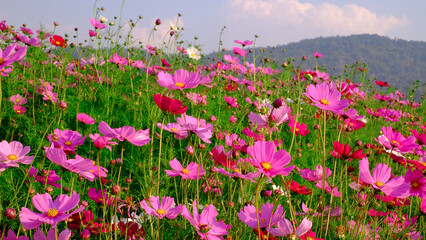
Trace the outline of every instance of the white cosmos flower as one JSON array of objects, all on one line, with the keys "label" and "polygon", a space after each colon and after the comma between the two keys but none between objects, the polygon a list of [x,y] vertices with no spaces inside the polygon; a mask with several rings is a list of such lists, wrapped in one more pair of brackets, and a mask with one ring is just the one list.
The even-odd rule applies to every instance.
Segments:
[{"label": "white cosmos flower", "polygon": [[196,48],[192,47],[191,47],[186,50],[188,55],[189,55],[189,57],[193,59],[198,60],[201,58],[200,53]]},{"label": "white cosmos flower", "polygon": [[108,22],[108,19],[104,17],[101,15],[99,18],[99,20],[102,22],[100,23],[104,23]]}]

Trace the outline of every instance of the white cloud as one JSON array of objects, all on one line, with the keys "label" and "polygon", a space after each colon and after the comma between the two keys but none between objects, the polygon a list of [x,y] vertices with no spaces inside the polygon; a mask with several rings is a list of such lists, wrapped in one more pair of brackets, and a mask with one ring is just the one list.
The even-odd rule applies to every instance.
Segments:
[{"label": "white cloud", "polygon": [[390,15],[384,16],[380,16],[374,12],[362,6],[354,4],[348,4],[340,6],[330,3],[303,3],[298,0],[229,0],[222,8],[223,13],[222,17],[228,20],[227,28],[232,39],[226,39],[228,42],[246,36],[249,31],[251,36],[256,34],[260,36],[258,40],[260,45],[271,45],[282,44],[304,38],[309,38],[321,36],[328,36],[358,34],[366,33],[384,35],[393,30],[407,25],[408,21],[406,17],[398,17]]}]

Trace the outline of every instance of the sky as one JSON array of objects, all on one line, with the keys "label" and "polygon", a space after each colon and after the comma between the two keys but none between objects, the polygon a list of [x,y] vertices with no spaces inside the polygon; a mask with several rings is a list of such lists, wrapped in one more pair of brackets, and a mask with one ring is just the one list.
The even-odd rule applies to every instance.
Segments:
[{"label": "sky", "polygon": [[[318,37],[341,36],[348,36],[354,34],[376,34],[405,40],[426,41],[426,15],[423,10],[426,9],[426,0],[361,0],[357,1],[341,0],[188,0],[172,1],[158,0],[154,1],[132,0],[95,0],[0,0],[0,21],[5,19],[7,24],[19,27],[24,24],[33,29],[42,27],[53,31],[53,22],[57,21],[60,25],[54,31],[58,35],[67,33],[71,36],[75,35],[74,28],[78,28],[78,42],[89,38],[88,30],[93,28],[88,19],[96,17],[96,9],[103,7],[104,11],[98,14],[118,24],[118,19],[121,15],[124,32],[128,30],[129,19],[135,21],[142,15],[142,20],[138,21],[132,32],[132,36],[138,41],[159,46],[170,27],[170,23],[174,23],[178,20],[177,26],[185,28],[180,35],[180,40],[185,41],[185,48],[190,44],[198,44],[201,48],[203,54],[218,50],[220,37],[223,43],[223,47],[229,49],[236,45],[233,40],[254,40],[257,34],[256,46],[263,47],[280,45]],[[158,28],[153,39],[149,37],[156,19],[161,19],[162,24]],[[221,30],[226,27],[221,36]],[[179,19],[178,12],[182,15]]]}]

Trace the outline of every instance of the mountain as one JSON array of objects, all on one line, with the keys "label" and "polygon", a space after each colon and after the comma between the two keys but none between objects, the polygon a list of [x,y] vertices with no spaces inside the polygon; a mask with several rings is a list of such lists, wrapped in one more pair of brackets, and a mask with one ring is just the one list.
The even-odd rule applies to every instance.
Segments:
[{"label": "mountain", "polygon": [[302,56],[307,56],[308,59],[302,67],[308,68],[312,69],[315,63],[314,51],[323,54],[323,57],[318,59],[318,65],[326,67],[328,72],[336,76],[341,74],[346,64],[351,65],[357,61],[367,64],[368,76],[371,80],[387,81],[393,87],[397,88],[401,91],[407,93],[416,81],[419,80],[420,91],[417,95],[421,92],[424,92],[424,87],[426,83],[426,42],[418,41],[409,41],[376,35],[365,34],[342,37],[341,36],[329,37],[322,37],[311,39],[289,44],[263,48],[265,50],[256,49],[256,53],[264,54],[262,57],[267,57],[279,63],[282,63],[293,57],[298,65]]}]

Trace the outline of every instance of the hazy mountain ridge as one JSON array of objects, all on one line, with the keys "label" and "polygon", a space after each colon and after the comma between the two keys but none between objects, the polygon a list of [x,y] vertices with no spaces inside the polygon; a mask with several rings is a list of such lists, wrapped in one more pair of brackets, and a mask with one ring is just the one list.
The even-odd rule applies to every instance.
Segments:
[{"label": "hazy mountain ridge", "polygon": [[259,52],[260,48],[256,48],[256,53],[260,53],[262,57],[267,57],[279,63],[285,62],[287,58],[294,58],[298,63],[303,55],[308,57],[307,61],[303,66],[307,68],[315,66],[315,58],[312,53],[317,52],[323,54],[323,57],[318,59],[318,65],[326,67],[328,72],[337,75],[341,74],[345,64],[351,65],[358,61],[367,63],[368,77],[372,80],[376,78],[381,81],[387,81],[392,86],[406,92],[413,84],[416,80],[420,80],[420,86],[426,82],[426,42],[418,41],[409,41],[398,39],[394,39],[377,35],[362,34],[343,37],[339,36],[333,37],[321,37],[313,39],[302,40],[302,41],[274,47],[266,47],[264,52]]}]

